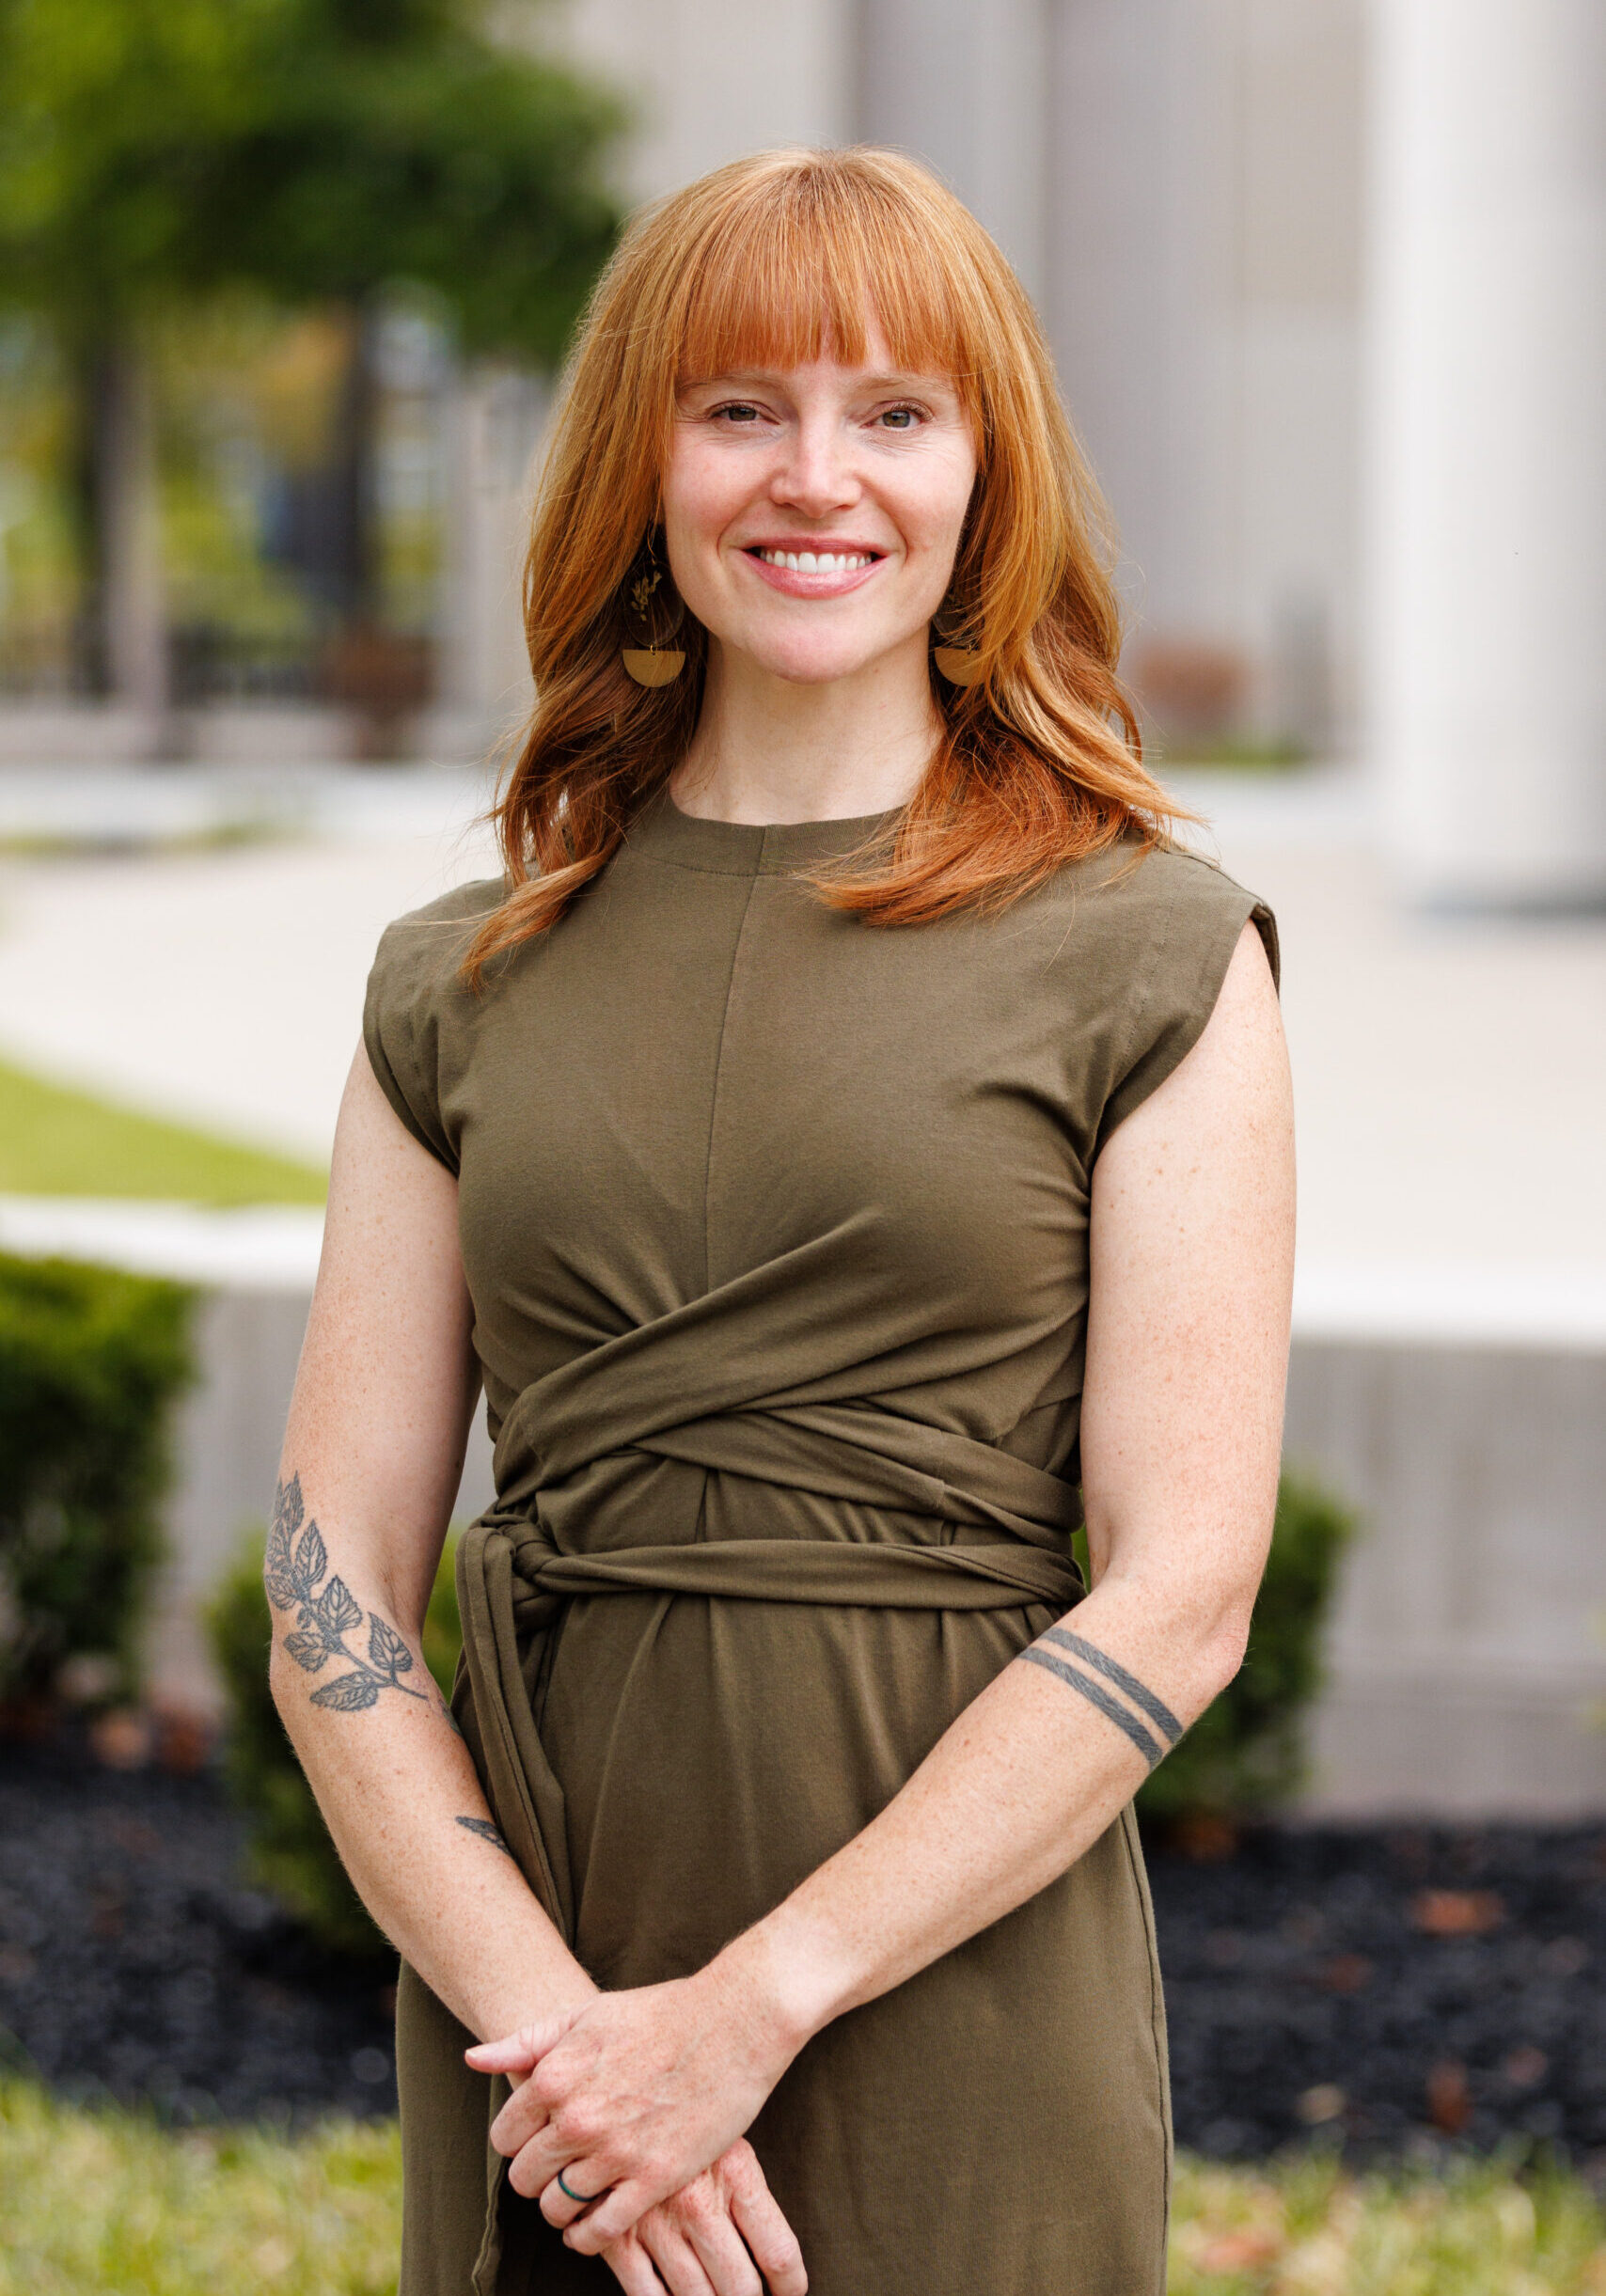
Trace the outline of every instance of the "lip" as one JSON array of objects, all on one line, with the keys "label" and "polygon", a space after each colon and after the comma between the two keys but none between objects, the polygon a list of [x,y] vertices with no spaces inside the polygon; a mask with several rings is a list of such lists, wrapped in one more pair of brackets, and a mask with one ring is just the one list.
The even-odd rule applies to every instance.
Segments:
[{"label": "lip", "polygon": [[[851,537],[823,537],[802,538],[790,536],[783,538],[764,538],[741,546],[740,555],[768,587],[786,595],[809,599],[825,599],[849,594],[869,580],[887,560],[887,553]],[[757,554],[765,549],[796,553],[805,550],[872,555],[866,565],[845,572],[806,572],[771,564]]]}]

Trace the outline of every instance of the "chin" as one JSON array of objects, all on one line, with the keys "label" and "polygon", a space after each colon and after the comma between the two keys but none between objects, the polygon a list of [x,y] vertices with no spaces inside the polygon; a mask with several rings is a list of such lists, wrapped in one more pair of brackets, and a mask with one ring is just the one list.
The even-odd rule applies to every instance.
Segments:
[{"label": "chin", "polygon": [[823,646],[818,643],[785,645],[751,649],[751,657],[767,674],[803,686],[822,685],[856,676],[871,668],[880,657],[880,651],[855,647]]}]

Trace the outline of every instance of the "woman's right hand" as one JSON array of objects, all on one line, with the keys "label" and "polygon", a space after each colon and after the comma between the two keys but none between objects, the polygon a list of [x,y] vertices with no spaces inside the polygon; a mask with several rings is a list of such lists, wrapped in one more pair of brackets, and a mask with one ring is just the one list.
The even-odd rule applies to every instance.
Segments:
[{"label": "woman's right hand", "polygon": [[647,2210],[625,2235],[601,2251],[627,2296],[806,2296],[808,2283],[798,2241],[771,2194],[751,2145],[739,2138],[713,2164],[667,2199]]}]

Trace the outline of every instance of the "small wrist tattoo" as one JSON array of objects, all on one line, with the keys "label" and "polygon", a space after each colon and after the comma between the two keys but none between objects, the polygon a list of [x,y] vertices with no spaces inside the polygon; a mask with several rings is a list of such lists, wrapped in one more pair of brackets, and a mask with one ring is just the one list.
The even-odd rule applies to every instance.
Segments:
[{"label": "small wrist tattoo", "polygon": [[483,1840],[512,1859],[513,1854],[498,1829],[491,1820],[466,1815],[458,1815],[455,1821],[461,1827]]},{"label": "small wrist tattoo", "polygon": [[[1063,1628],[1054,1627],[1019,1655],[1072,1688],[1125,1733],[1151,1770],[1181,1738],[1184,1726],[1169,1707],[1129,1671],[1087,1640]],[[1064,1659],[1042,1645],[1051,1644],[1070,1655]],[[1130,1705],[1111,1694],[1104,1684],[1111,1684]],[[1153,1729],[1131,1709],[1134,1706]]]}]

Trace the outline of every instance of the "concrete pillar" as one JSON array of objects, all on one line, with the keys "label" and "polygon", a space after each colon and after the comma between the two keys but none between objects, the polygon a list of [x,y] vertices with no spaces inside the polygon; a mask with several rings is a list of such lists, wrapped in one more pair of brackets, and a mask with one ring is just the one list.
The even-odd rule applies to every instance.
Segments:
[{"label": "concrete pillar", "polygon": [[[625,91],[636,106],[638,127],[622,157],[628,193],[641,199],[675,189],[734,158],[777,146],[841,144],[852,134],[854,0],[772,0],[763,8],[736,8],[727,0],[558,0],[539,16],[540,39]],[[533,34],[539,19],[527,12]]]},{"label": "concrete pillar", "polygon": [[445,759],[477,757],[528,708],[531,693],[521,604],[521,571],[528,526],[533,475],[549,400],[548,387],[537,378],[503,363],[480,360],[463,370],[447,391],[447,548],[440,600],[438,700],[425,737],[431,751]]},{"label": "concrete pillar", "polygon": [[1373,0],[1371,243],[1368,450],[1372,749],[1380,763],[1391,848],[1405,886],[1419,898],[1452,903],[1556,903],[1606,896],[1606,10],[1598,0]]},{"label": "concrete pillar", "polygon": [[1000,243],[1034,297],[1044,293],[1048,215],[1047,184],[1048,0],[992,0],[984,9],[970,0],[865,0],[860,22],[857,132],[864,140],[903,148],[934,167]]},{"label": "concrete pillar", "polygon": [[150,746],[161,740],[168,696],[165,618],[150,384],[147,361],[133,344],[122,340],[104,355],[95,413],[102,502],[101,568],[106,676],[111,702],[149,719]]}]

